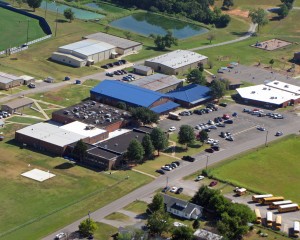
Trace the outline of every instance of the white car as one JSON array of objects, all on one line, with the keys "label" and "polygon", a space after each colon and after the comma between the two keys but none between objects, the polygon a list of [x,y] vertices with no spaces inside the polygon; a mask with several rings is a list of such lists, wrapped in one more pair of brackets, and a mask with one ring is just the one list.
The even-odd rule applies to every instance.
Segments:
[{"label": "white car", "polygon": [[215,142],[215,140],[210,138],[209,137],[206,141],[207,144],[211,144]]},{"label": "white car", "polygon": [[176,128],[177,127],[173,126],[169,128],[169,131],[172,132],[176,130]]},{"label": "white car", "polygon": [[55,236],[55,238],[56,240],[63,239],[66,237],[66,234],[62,232],[58,234]]},{"label": "white car", "polygon": [[201,175],[200,175],[196,177],[195,181],[199,181],[204,179],[205,177]]},{"label": "white car", "polygon": [[174,187],[171,188],[170,192],[175,193],[178,189],[178,188],[174,186]]}]

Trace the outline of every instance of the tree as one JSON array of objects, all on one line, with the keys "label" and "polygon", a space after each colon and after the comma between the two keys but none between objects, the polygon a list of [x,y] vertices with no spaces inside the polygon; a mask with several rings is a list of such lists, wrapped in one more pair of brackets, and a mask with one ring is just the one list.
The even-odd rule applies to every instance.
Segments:
[{"label": "tree", "polygon": [[172,240],[193,240],[194,238],[193,234],[193,230],[189,227],[185,226],[182,226],[175,228],[172,234]]},{"label": "tree", "polygon": [[215,26],[219,28],[222,28],[227,27],[227,26],[231,20],[231,17],[227,14],[222,14],[219,18],[215,20]]},{"label": "tree", "polygon": [[98,227],[96,223],[96,222],[89,218],[88,218],[84,220],[80,223],[79,227],[79,231],[83,236],[87,237],[92,234],[96,231]]},{"label": "tree", "polygon": [[187,125],[182,125],[180,128],[178,135],[178,142],[181,144],[186,144],[186,149],[188,148],[188,144],[190,144],[194,142],[195,138],[194,130],[191,126]]},{"label": "tree", "polygon": [[203,143],[208,139],[208,134],[205,130],[201,130],[203,131],[200,131],[198,136],[199,140]]},{"label": "tree", "polygon": [[201,71],[200,69],[194,69],[192,70],[188,73],[187,78],[188,82],[189,82],[201,85],[206,85],[207,81],[205,77]]},{"label": "tree", "polygon": [[216,80],[216,79],[211,82],[211,89],[210,93],[213,98],[220,98],[224,96],[226,91],[226,86],[224,82],[219,80]]},{"label": "tree", "polygon": [[198,219],[195,219],[192,226],[193,226],[194,229],[199,229],[200,227],[200,223]]},{"label": "tree", "polygon": [[229,9],[230,7],[234,6],[234,4],[233,0],[223,0],[223,2],[222,7],[225,8]]},{"label": "tree", "polygon": [[251,10],[249,14],[249,16],[251,19],[251,20],[253,23],[258,25],[258,32],[260,29],[260,27],[266,25],[269,21],[267,16],[267,12],[263,9],[259,8],[257,9]]},{"label": "tree", "polygon": [[164,210],[164,203],[163,196],[161,194],[157,193],[156,196],[155,194],[152,201],[149,205],[148,203],[148,208],[152,214],[155,212],[162,210]]},{"label": "tree", "polygon": [[204,65],[201,61],[201,63],[199,63],[198,67],[200,72],[202,72],[203,74],[204,69]]},{"label": "tree", "polygon": [[73,155],[81,161],[83,161],[86,155],[87,149],[87,145],[81,140],[79,140],[76,144],[72,153]]},{"label": "tree", "polygon": [[124,110],[126,110],[127,106],[126,103],[122,102],[118,102],[116,105],[117,108]]},{"label": "tree", "polygon": [[27,3],[29,7],[33,8],[34,13],[37,7],[38,8],[41,6],[42,0],[27,0]]},{"label": "tree", "polygon": [[284,5],[290,10],[294,7],[293,6],[294,0],[281,0],[281,1],[283,4]]},{"label": "tree", "polygon": [[139,141],[135,139],[133,139],[130,143],[127,149],[127,152],[126,157],[127,157],[129,161],[136,161],[137,163],[141,161],[143,158],[145,152],[144,151],[143,147]]},{"label": "tree", "polygon": [[143,138],[142,143],[142,145],[144,149],[145,153],[145,157],[148,158],[152,158],[154,150],[155,150],[153,145],[151,139],[150,135],[146,134]]},{"label": "tree", "polygon": [[64,10],[64,17],[70,21],[68,22],[72,22],[72,19],[73,21],[75,17],[74,13],[71,8],[68,8]]},{"label": "tree", "polygon": [[286,4],[284,4],[279,8],[278,12],[278,16],[281,18],[284,18],[288,16],[289,12],[289,9]]},{"label": "tree", "polygon": [[139,108],[132,108],[131,110],[131,114],[133,119],[141,122],[145,124],[157,123],[159,119],[159,115],[154,112],[151,110],[147,108],[141,107],[137,107]]},{"label": "tree", "polygon": [[108,25],[107,24],[104,28],[105,33],[108,33],[110,29],[110,26]]},{"label": "tree", "polygon": [[131,32],[127,31],[123,33],[125,34],[124,35],[127,39],[131,39],[132,37],[132,36]]},{"label": "tree", "polygon": [[23,0],[16,0],[16,4],[17,3],[19,8],[21,8],[22,4],[23,4]]},{"label": "tree", "polygon": [[215,40],[215,35],[211,33],[207,36],[207,39],[210,43],[211,45],[212,40]]},{"label": "tree", "polygon": [[273,67],[273,65],[275,61],[273,60],[275,59],[271,59],[269,62],[269,63],[271,66],[272,69]]},{"label": "tree", "polygon": [[163,210],[159,210],[150,215],[147,222],[147,226],[149,229],[150,233],[155,235],[160,236],[164,232],[168,232],[171,226],[171,221],[168,213],[167,213]]},{"label": "tree", "polygon": [[149,35],[154,39],[154,44],[156,45],[157,49],[162,50],[166,50],[164,49],[169,48],[173,45],[177,46],[178,45],[178,41],[177,38],[173,37],[172,31],[171,33],[169,30],[165,36],[156,35],[152,34]]},{"label": "tree", "polygon": [[158,151],[158,155],[159,157],[159,152],[164,149],[168,146],[168,140],[165,133],[159,128],[154,128],[151,133],[150,135],[154,148]]}]

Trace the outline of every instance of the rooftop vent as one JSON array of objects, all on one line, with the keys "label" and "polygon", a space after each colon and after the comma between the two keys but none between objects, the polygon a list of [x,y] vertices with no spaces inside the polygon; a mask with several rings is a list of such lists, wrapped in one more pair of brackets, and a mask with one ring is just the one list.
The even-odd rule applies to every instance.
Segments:
[{"label": "rooftop vent", "polygon": [[278,82],[274,82],[275,85],[276,83],[276,85],[280,83]]},{"label": "rooftop vent", "polygon": [[290,86],[286,85],[283,87],[287,88]]},{"label": "rooftop vent", "polygon": [[255,92],[256,91],[252,91],[251,94],[254,94]]}]

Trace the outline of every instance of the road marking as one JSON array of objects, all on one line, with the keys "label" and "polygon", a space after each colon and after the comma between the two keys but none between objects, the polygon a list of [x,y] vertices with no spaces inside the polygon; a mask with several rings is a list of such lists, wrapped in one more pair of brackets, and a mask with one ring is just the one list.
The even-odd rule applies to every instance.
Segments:
[{"label": "road marking", "polygon": [[233,134],[231,135],[233,136],[246,132],[251,130],[257,127],[258,126],[253,126],[249,128]]}]

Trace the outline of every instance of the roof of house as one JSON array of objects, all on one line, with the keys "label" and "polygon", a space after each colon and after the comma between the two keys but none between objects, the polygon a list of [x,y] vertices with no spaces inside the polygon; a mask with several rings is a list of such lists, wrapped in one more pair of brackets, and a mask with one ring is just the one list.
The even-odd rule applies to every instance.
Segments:
[{"label": "roof of house", "polygon": [[193,52],[186,50],[176,50],[169,53],[152,58],[145,61],[145,66],[147,62],[151,62],[159,64],[175,69],[191,64],[197,62],[198,62],[208,58],[207,57],[203,55]]},{"label": "roof of house", "polygon": [[16,131],[16,132],[27,136],[37,140],[47,142],[56,146],[63,147],[67,145],[78,141],[85,138],[85,136],[66,130],[63,129],[58,126],[51,124],[43,122],[32,125],[31,125]]},{"label": "roof of house", "polygon": [[203,207],[197,205],[171,196],[166,194],[161,194],[163,195],[164,203],[166,204],[167,208],[170,208],[175,209],[184,213],[185,214],[190,214],[194,213],[198,215],[200,215],[202,212]]},{"label": "roof of house", "polygon": [[167,97],[166,95],[161,93],[152,91],[141,87],[119,81],[105,80],[90,90],[91,94],[98,94],[113,98],[117,100],[129,103],[138,106],[147,107],[151,106],[155,102],[159,100],[159,99]]},{"label": "roof of house", "polygon": [[144,77],[135,81],[131,82],[131,84],[145,88],[150,90],[157,91],[161,90],[174,85],[178,84],[182,82],[182,80],[177,79],[177,77],[158,73],[145,77]]},{"label": "roof of house", "polygon": [[106,130],[101,129],[94,127],[89,127],[90,125],[77,121],[75,121],[68,124],[64,125],[59,128],[76,133],[82,135],[86,137],[93,137],[102,134],[106,132]]},{"label": "roof of house", "polygon": [[115,160],[119,155],[120,154],[116,154],[100,148],[96,147],[93,148],[87,151],[88,153],[89,154],[101,157],[108,160]]},{"label": "roof of house", "polygon": [[158,114],[164,113],[172,110],[180,106],[179,104],[173,102],[173,101],[169,101],[165,103],[152,108],[150,109],[154,112]]},{"label": "roof of house", "polygon": [[210,89],[210,88],[196,84],[192,84],[188,85],[170,92],[165,94],[175,99],[193,104],[195,104],[206,100],[212,97],[209,95]]},{"label": "roof of house", "polygon": [[63,50],[67,50],[85,55],[85,56],[89,56],[94,54],[112,49],[116,48],[115,47],[115,46],[110,44],[106,42],[102,42],[97,40],[90,39],[86,39],[81,41],[76,42],[60,47],[59,47],[58,51]]},{"label": "roof of house", "polygon": [[33,100],[32,100],[28,98],[20,98],[18,99],[17,99],[13,101],[3,104],[4,105],[12,109],[20,108],[21,107],[26,106],[33,103]]},{"label": "roof of house", "polygon": [[98,33],[91,34],[84,37],[86,39],[91,39],[100,41],[108,43],[120,48],[124,49],[131,48],[138,45],[142,45],[142,43],[133,41],[128,39],[123,38],[108,34],[102,32],[98,32]]},{"label": "roof of house", "polygon": [[148,71],[152,70],[152,68],[147,66],[141,65],[136,65],[132,68],[143,71]]},{"label": "roof of house", "polygon": [[281,89],[275,88],[271,86],[261,84],[259,85],[246,87],[237,89],[237,91],[242,98],[249,99],[262,102],[278,105],[291,100],[294,99],[299,99],[300,97],[300,91],[299,94],[292,93]]}]

